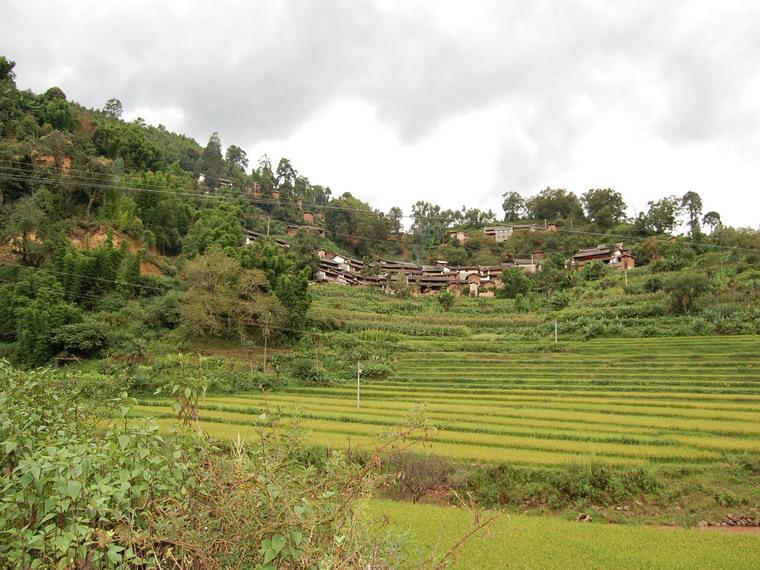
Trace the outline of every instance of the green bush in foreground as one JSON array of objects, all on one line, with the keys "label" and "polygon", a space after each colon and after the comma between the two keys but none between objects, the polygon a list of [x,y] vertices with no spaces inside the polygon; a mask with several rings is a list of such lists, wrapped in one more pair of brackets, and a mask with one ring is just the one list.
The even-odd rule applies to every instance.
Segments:
[{"label": "green bush in foreground", "polygon": [[29,568],[217,567],[276,568],[385,568],[416,567],[405,555],[404,543],[361,515],[362,502],[378,487],[383,457],[404,450],[414,434],[425,428],[422,414],[390,433],[364,463],[351,462],[340,452],[330,453],[319,468],[303,461],[304,451],[298,426],[285,430],[267,411],[259,418],[270,425],[260,431],[253,446],[237,440],[228,454],[206,443],[196,422],[198,397],[204,392],[203,380],[189,375],[175,379],[167,390],[178,398],[175,407],[186,426],[170,437],[158,435],[158,426],[127,419],[130,403],[126,396],[115,400],[107,414],[95,415],[76,389],[45,371],[22,373],[0,361],[0,559],[11,566]]}]

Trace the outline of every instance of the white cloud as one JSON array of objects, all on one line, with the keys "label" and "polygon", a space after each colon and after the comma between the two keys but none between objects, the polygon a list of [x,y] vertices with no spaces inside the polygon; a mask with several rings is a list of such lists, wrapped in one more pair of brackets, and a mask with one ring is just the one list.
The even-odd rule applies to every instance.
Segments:
[{"label": "white cloud", "polygon": [[641,210],[648,199],[695,190],[730,223],[756,226],[760,192],[760,4],[751,0],[715,3],[705,0],[676,2],[591,0],[526,2],[430,0],[411,3],[398,0],[355,2],[344,0],[221,1],[214,4],[178,2],[26,2],[12,0],[6,3],[0,27],[0,52],[16,60],[19,85],[41,91],[56,83],[72,98],[94,107],[117,95],[130,114],[186,132],[204,142],[212,131],[219,131],[223,142],[244,145],[253,159],[261,152],[290,157],[299,170],[338,193],[348,191],[385,209],[425,199],[453,208],[463,204],[498,209],[503,190],[518,190],[529,195],[550,184],[581,192],[591,187],[610,186],[622,191],[629,203]]}]

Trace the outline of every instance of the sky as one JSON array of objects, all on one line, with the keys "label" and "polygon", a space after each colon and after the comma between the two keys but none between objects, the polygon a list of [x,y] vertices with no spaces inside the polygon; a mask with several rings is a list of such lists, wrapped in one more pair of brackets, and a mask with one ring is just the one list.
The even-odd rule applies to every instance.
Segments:
[{"label": "sky", "polygon": [[265,153],[275,162],[284,155],[313,183],[329,186],[336,196],[346,191],[382,210],[399,205],[407,214],[416,200],[428,200],[447,208],[476,207],[501,213],[501,194],[514,190],[528,197],[547,187],[564,188],[580,194],[591,188],[613,188],[624,194],[631,216],[645,209],[648,201],[696,190],[702,197],[705,211],[717,210],[728,224],[760,228],[760,1],[489,0],[398,0],[100,1],[4,0],[0,22],[0,54],[16,61],[17,85],[40,92],[57,85],[72,99],[90,107],[101,107],[111,96],[121,99],[128,119],[139,117],[193,137],[203,145],[216,130],[224,144],[244,147],[253,165]]}]

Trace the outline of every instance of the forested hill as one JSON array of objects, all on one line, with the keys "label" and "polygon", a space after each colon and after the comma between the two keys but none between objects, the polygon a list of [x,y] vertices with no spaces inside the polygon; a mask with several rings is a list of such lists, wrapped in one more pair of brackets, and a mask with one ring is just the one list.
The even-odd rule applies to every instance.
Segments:
[{"label": "forested hill", "polygon": [[[628,219],[622,195],[611,189],[591,189],[580,197],[561,189],[546,189],[526,199],[514,192],[504,194],[503,215],[468,207],[454,211],[423,201],[415,203],[406,217],[399,206],[382,213],[348,193],[333,198],[329,187],[312,183],[284,157],[274,167],[266,156],[252,167],[243,149],[231,143],[225,150],[215,132],[203,147],[193,139],[138,120],[124,121],[122,103],[112,98],[99,109],[88,109],[72,101],[56,86],[39,95],[16,86],[13,62],[0,56],[0,356],[28,366],[46,364],[54,358],[81,358],[107,351],[129,360],[143,358],[151,342],[168,342],[174,348],[179,339],[221,337],[243,345],[290,342],[310,326],[306,316],[311,300],[309,282],[317,266],[316,251],[320,248],[370,261],[381,257],[427,263],[443,260],[455,265],[497,264],[541,252],[548,260],[541,279],[532,279],[527,288],[545,300],[560,289],[571,289],[579,278],[565,271],[564,260],[578,248],[622,242],[631,248],[639,266],[650,264],[651,271],[709,270],[723,288],[749,287],[756,294],[760,245],[759,233],[723,226],[718,212],[703,212],[700,196],[692,192],[655,201],[635,219]],[[550,227],[557,231],[518,232],[501,242],[484,234],[485,227],[505,223]],[[688,228],[687,236],[669,238],[681,222]]]}]

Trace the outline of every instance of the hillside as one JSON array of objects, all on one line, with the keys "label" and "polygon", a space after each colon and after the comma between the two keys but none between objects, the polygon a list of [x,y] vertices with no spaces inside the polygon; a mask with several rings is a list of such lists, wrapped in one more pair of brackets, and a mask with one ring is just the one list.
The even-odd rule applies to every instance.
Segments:
[{"label": "hillside", "polygon": [[[333,197],[330,187],[313,183],[283,156],[275,165],[265,155],[252,167],[244,150],[213,133],[206,144],[139,119],[125,121],[117,98],[95,110],[70,101],[58,86],[39,95],[16,86],[13,62],[0,56],[0,484],[0,558],[20,567],[143,567],[372,568],[419,567],[407,539],[395,534],[411,521],[430,567],[444,567],[452,556],[432,536],[444,530],[445,548],[456,543],[451,528],[464,532],[462,504],[487,520],[494,511],[515,514],[514,524],[493,523],[499,533],[515,532],[519,552],[550,565],[569,559],[535,551],[544,526],[573,543],[572,564],[600,537],[594,563],[638,567],[654,559],[648,550],[622,563],[618,550],[632,545],[616,527],[584,530],[573,522],[721,527],[760,527],[760,232],[724,224],[718,211],[704,212],[699,194],[666,195],[632,218],[619,191],[596,188],[579,195],[561,188],[503,195],[503,214],[466,207],[453,211],[425,201],[384,212],[348,193]],[[754,537],[698,537],[678,530],[699,561],[745,560],[731,549],[752,547]],[[634,539],[653,544],[658,559],[677,565],[672,536],[636,527]],[[386,525],[366,521],[365,506],[389,517]],[[482,560],[506,556],[504,537]],[[477,567],[478,557],[467,544],[463,567]]]}]

